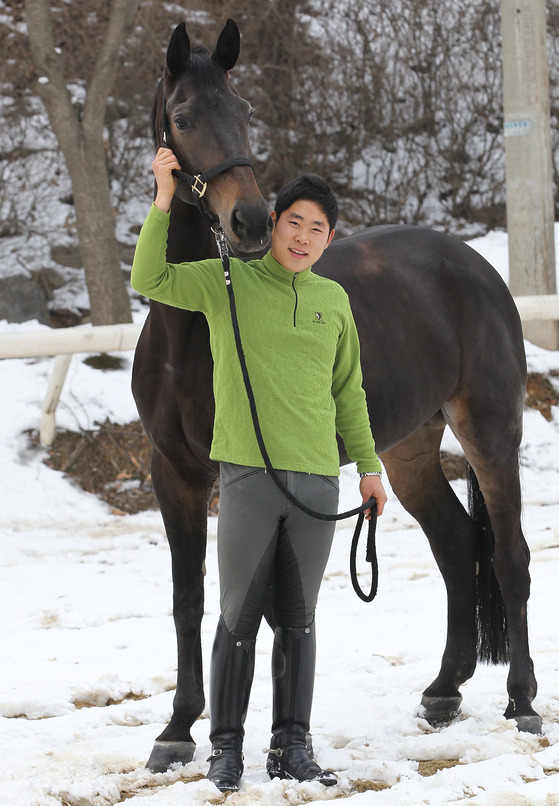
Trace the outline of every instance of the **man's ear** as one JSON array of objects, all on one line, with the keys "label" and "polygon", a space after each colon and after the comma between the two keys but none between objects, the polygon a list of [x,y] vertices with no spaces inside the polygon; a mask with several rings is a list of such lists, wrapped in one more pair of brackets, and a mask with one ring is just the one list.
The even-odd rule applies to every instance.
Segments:
[{"label": "man's ear", "polygon": [[277,222],[277,215],[275,210],[273,210],[270,212],[270,216],[272,220],[274,226],[274,228]]},{"label": "man's ear", "polygon": [[327,243],[325,247],[326,248],[328,247],[334,237],[335,231],[336,230],[332,229],[329,234]]}]

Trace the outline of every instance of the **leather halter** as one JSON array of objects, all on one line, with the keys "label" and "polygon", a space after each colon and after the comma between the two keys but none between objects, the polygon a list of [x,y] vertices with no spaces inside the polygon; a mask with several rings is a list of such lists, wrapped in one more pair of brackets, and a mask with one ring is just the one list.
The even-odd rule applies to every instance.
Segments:
[{"label": "leather halter", "polygon": [[[216,221],[215,216],[210,213],[208,207],[202,199],[207,189],[207,185],[210,180],[233,167],[242,165],[249,166],[254,172],[254,167],[252,161],[249,157],[240,156],[231,158],[220,163],[207,171],[196,174],[190,174],[181,170],[173,170],[173,173],[179,181],[182,181],[189,185],[194,200],[192,204],[196,205],[200,210],[214,225]],[[162,97],[162,135],[163,147],[170,148],[169,125],[166,109],[166,99],[164,94]]]}]

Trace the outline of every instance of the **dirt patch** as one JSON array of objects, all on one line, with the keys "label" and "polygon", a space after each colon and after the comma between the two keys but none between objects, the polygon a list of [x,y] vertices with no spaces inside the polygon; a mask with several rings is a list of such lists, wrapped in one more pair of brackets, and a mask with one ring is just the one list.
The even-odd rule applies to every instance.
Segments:
[{"label": "dirt patch", "polygon": [[[133,783],[120,785],[120,800],[114,803],[122,803],[130,799],[135,798],[146,797],[159,791],[165,791],[169,786],[169,784],[160,784],[160,776],[153,776],[138,785]],[[189,774],[181,771],[181,775],[177,780],[185,784],[194,782],[204,780],[205,776],[200,773]],[[223,802],[223,799],[215,799],[215,803]]]},{"label": "dirt patch", "polygon": [[353,795],[357,792],[358,793],[362,793],[368,791],[382,791],[391,788],[391,785],[386,783],[362,780],[358,780],[356,781],[352,781],[352,786],[351,795]]},{"label": "dirt patch", "polygon": [[107,707],[120,704],[123,702],[132,700],[134,701],[138,701],[149,698],[152,695],[141,693],[143,694],[136,694],[131,692],[119,699],[114,699],[110,697],[103,701],[96,697],[89,700],[87,699],[81,699],[71,700],[77,710],[89,708]]},{"label": "dirt patch", "polygon": [[[107,420],[95,430],[73,431],[61,431],[57,433],[45,463],[74,481],[83,489],[98,496],[112,507],[112,513],[118,515],[133,514],[158,507],[153,488],[150,471],[152,449],[139,420],[125,425],[116,424]],[[217,514],[218,494],[217,484],[209,503],[209,514]]]},{"label": "dirt patch", "polygon": [[462,478],[466,478],[467,474],[467,462],[464,456],[450,453],[445,451],[441,451],[440,459],[441,461],[441,465],[447,479],[451,481]]},{"label": "dirt patch", "polygon": [[[529,373],[527,383],[526,406],[539,410],[546,420],[551,421],[553,417],[551,408],[559,404],[559,393],[548,376],[540,373]],[[553,370],[548,374],[553,378],[559,377],[559,371]]]},{"label": "dirt patch", "polygon": [[123,425],[118,425],[107,420],[96,430],[58,432],[49,451],[49,457],[45,461],[47,465],[71,478],[86,491],[97,495],[111,505],[115,514],[131,514],[157,507],[150,475],[151,447],[139,421]]},{"label": "dirt patch", "polygon": [[453,759],[445,760],[439,759],[434,760],[418,761],[418,771],[421,776],[428,777],[434,775],[441,770],[455,767],[461,763],[458,759]]}]

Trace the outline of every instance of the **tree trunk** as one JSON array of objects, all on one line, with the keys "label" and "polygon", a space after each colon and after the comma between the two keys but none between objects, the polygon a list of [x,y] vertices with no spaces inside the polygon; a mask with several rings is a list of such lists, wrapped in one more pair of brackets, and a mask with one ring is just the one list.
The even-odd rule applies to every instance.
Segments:
[{"label": "tree trunk", "polygon": [[120,46],[131,25],[139,0],[112,0],[109,22],[102,46],[97,56],[94,72],[88,87],[81,119],[78,109],[72,105],[63,69],[63,56],[55,46],[50,16],[48,0],[25,0],[25,9],[32,57],[36,73],[32,88],[42,99],[65,160],[72,184],[82,260],[84,265],[91,309],[91,317],[93,325],[105,325],[131,321],[130,305],[124,278],[120,269],[118,246],[115,234],[105,150],[103,142],[104,119],[107,101],[114,79]]},{"label": "tree trunk", "polygon": [[106,157],[102,143],[84,139],[77,155],[78,164],[73,165],[76,156],[66,157],[67,165],[73,164],[71,172],[74,200],[81,253],[90,300],[92,324],[101,325],[131,321],[130,304],[123,273],[120,268],[120,258],[114,227],[114,218],[110,196]]}]

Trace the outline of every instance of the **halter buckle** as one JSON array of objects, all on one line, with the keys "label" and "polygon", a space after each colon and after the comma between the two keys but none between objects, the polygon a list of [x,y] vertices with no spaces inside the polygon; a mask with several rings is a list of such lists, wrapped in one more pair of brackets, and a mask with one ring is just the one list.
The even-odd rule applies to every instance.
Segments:
[{"label": "halter buckle", "polygon": [[202,198],[206,192],[207,186],[207,182],[204,182],[201,178],[201,174],[197,174],[199,175],[194,176],[194,180],[191,186],[191,190],[193,194],[197,194],[198,198]]}]

